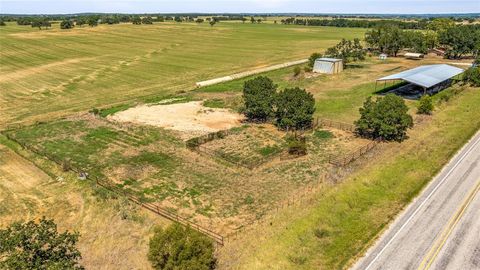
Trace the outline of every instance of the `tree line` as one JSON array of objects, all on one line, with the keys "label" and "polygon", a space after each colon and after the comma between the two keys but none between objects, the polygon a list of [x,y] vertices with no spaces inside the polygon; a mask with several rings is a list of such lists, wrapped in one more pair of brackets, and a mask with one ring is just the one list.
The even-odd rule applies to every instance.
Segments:
[{"label": "tree line", "polygon": [[396,56],[399,51],[406,49],[420,53],[425,53],[430,49],[440,47],[444,49],[446,58],[457,59],[469,55],[477,56],[480,50],[480,25],[457,25],[452,22],[442,20],[442,21],[432,23],[425,31],[406,30],[393,25],[387,25],[366,31],[365,40],[372,50],[391,55]]}]

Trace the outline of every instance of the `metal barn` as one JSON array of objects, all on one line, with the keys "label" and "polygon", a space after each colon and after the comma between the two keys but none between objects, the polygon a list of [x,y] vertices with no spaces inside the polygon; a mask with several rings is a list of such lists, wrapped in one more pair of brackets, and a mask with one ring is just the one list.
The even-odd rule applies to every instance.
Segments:
[{"label": "metal barn", "polygon": [[343,71],[343,60],[341,59],[327,58],[320,58],[316,59],[314,64],[313,71],[314,72],[318,73],[333,74],[339,73]]}]

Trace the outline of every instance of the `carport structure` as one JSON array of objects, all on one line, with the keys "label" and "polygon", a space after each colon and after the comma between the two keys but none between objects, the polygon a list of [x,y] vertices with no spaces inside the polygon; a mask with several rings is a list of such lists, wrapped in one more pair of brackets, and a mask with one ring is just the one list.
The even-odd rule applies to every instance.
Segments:
[{"label": "carport structure", "polygon": [[462,74],[465,70],[450,65],[444,64],[438,64],[434,65],[429,65],[421,66],[398,73],[387,76],[376,80],[375,91],[376,91],[378,82],[384,81],[384,89],[388,81],[395,81],[400,80],[423,88],[424,94],[426,93],[428,89],[435,88],[436,86],[440,86],[454,77]]}]

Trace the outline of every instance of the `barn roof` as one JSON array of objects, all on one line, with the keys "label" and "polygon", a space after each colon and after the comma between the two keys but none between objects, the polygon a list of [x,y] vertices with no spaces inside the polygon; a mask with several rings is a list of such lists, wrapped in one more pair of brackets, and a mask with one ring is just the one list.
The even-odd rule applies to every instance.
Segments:
[{"label": "barn roof", "polygon": [[318,61],[331,62],[337,62],[342,61],[342,59],[328,58],[318,58],[314,61]]},{"label": "barn roof", "polygon": [[464,72],[464,70],[460,68],[455,67],[445,64],[439,64],[435,65],[428,65],[422,66],[391,75],[378,79],[376,81],[397,80],[403,80],[411,83],[417,85],[428,88],[447,80],[451,78]]}]

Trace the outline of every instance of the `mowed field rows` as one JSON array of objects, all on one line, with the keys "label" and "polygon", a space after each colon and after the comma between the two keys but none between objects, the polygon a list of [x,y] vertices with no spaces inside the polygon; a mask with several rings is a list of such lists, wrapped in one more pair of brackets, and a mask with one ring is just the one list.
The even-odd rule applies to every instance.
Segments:
[{"label": "mowed field rows", "polygon": [[75,111],[82,111],[97,107],[134,100],[142,101],[150,96],[161,96],[192,89],[196,81],[203,80],[308,57],[310,53],[323,50],[335,44],[342,38],[362,37],[365,30],[359,29],[316,27],[304,27],[264,24],[256,25],[236,23],[221,23],[212,28],[209,24],[166,23],[150,25],[138,25],[126,24],[76,28],[72,30],[60,30],[57,23],[50,30],[40,30],[26,26],[9,25],[0,29],[0,112],[0,125],[27,120],[41,120]]}]

